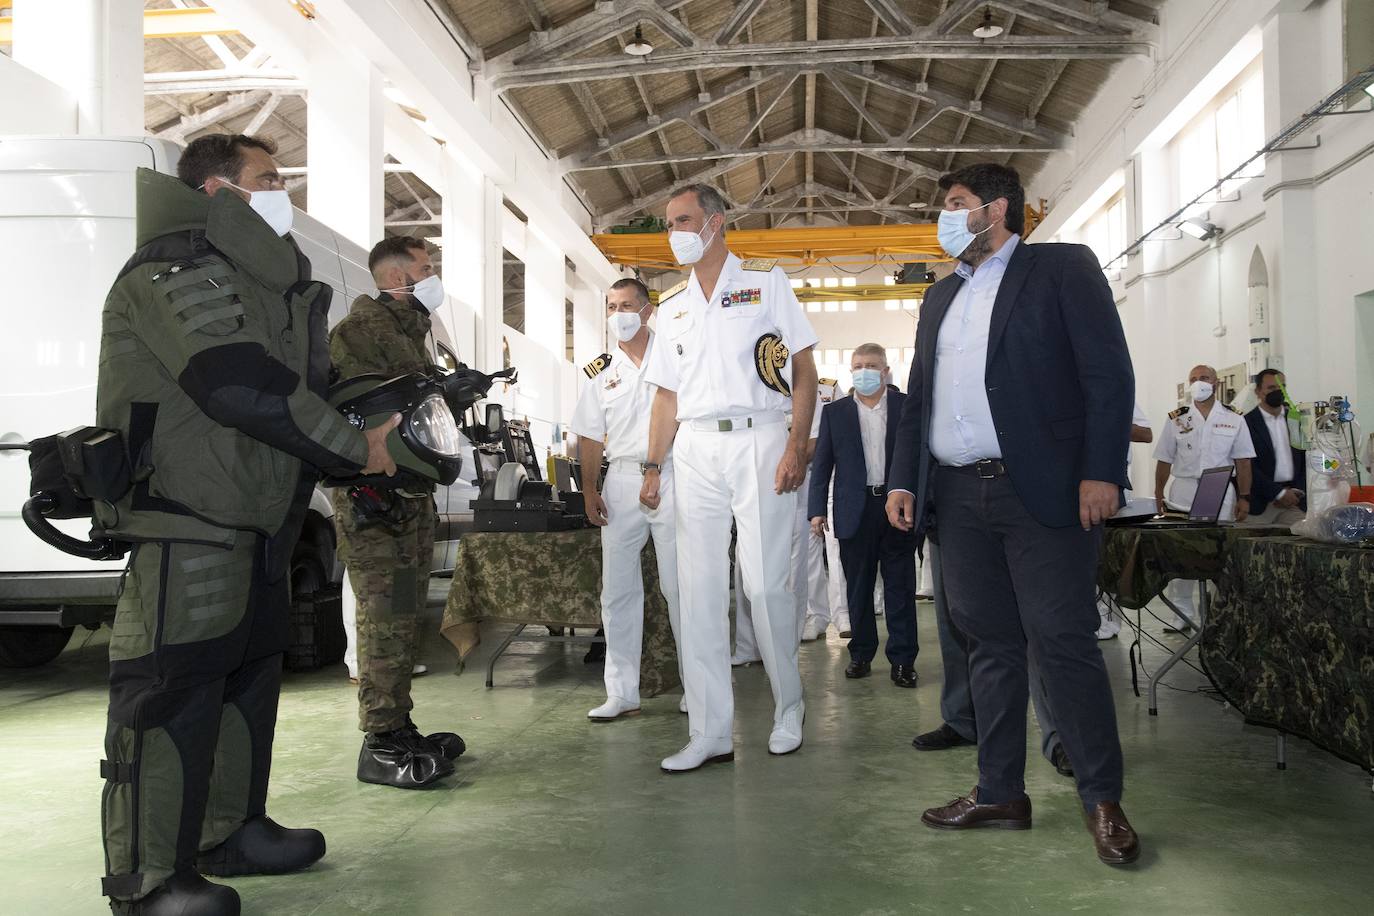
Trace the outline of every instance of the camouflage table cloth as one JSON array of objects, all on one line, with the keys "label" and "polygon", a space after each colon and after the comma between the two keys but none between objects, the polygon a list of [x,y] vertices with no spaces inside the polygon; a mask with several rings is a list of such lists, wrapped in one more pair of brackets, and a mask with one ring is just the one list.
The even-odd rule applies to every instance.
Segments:
[{"label": "camouflage table cloth", "polygon": [[[474,532],[464,534],[459,541],[453,579],[442,622],[442,633],[465,658],[478,643],[478,622],[484,620],[557,627],[600,628],[601,545],[598,529],[555,532]],[[641,668],[641,692],[650,697],[679,686],[675,646],[665,602],[659,590],[655,548],[651,538],[641,556],[645,599],[645,614]]]},{"label": "camouflage table cloth", "polygon": [[1340,547],[1292,538],[1265,537],[1232,542],[1200,646],[1200,658],[1215,687],[1251,722],[1299,735],[1366,768],[1374,768],[1374,592],[1374,550]]},{"label": "camouflage table cloth", "polygon": [[1240,527],[1191,528],[1144,528],[1128,527],[1107,527],[1098,570],[1098,587],[1113,596],[1122,609],[1142,609],[1152,600],[1162,594],[1171,579],[1216,580],[1222,571],[1224,551],[1227,544],[1237,540],[1286,533],[1286,528]]}]

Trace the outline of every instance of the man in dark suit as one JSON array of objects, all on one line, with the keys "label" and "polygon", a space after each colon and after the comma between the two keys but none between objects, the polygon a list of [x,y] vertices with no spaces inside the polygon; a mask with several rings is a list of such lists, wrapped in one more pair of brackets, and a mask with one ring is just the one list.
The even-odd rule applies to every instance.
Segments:
[{"label": "man in dark suit", "polygon": [[915,604],[915,532],[898,530],[889,524],[885,512],[886,481],[896,439],[897,424],[906,396],[887,387],[889,372],[885,349],[877,343],[865,343],[854,349],[851,362],[854,382],[853,394],[826,405],[822,413],[809,487],[808,514],[814,534],[823,537],[826,527],[827,496],[834,476],[833,518],[847,589],[852,635],[849,645],[851,660],[844,674],[850,678],[868,677],[879,644],[873,598],[877,576],[881,568],[888,633],[886,655],[891,665],[891,679],[897,687],[914,688],[917,684],[914,662],[918,651]]},{"label": "man in dark suit", "polygon": [[1249,428],[1255,456],[1250,463],[1252,474],[1248,516],[1242,524],[1255,526],[1292,525],[1304,517],[1306,477],[1306,451],[1291,446],[1286,417],[1286,391],[1284,374],[1275,369],[1267,368],[1256,375],[1255,384],[1259,405],[1243,416]]},{"label": "man in dark suit", "polygon": [[1103,521],[1115,512],[1125,479],[1134,387],[1129,354],[1110,290],[1094,255],[1084,245],[1022,244],[1024,192],[1014,169],[981,163],[942,177],[946,205],[938,225],[942,247],[961,262],[955,273],[928,289],[919,321],[915,355],[891,467],[887,511],[891,524],[904,530],[929,529],[939,544],[942,576],[952,621],[969,639],[971,689],[977,714],[979,781],[970,794],[922,815],[926,825],[943,829],[1031,827],[1031,804],[1024,790],[1028,688],[1028,650],[1036,658],[1072,769],[1099,860],[1111,865],[1135,861],[1140,844],[1120,806],[1124,775],[1112,691],[1098,643],[1094,585]]}]

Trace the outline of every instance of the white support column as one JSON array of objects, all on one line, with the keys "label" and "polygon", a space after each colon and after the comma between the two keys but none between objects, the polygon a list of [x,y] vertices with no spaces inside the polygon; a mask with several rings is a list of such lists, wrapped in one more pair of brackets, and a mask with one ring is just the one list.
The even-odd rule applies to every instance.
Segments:
[{"label": "white support column", "polygon": [[308,163],[307,207],[309,214],[364,248],[369,248],[383,237],[384,96],[381,77],[376,68],[364,58],[327,46],[311,63],[307,111]]},{"label": "white support column", "polygon": [[460,357],[471,366],[488,372],[498,368],[487,356],[488,351],[481,331],[489,286],[486,268],[490,253],[485,242],[488,220],[484,177],[473,164],[446,150],[440,153],[443,174],[441,222],[443,256],[442,273],[447,292],[454,301],[455,320],[459,324],[453,331]]},{"label": "white support column", "polygon": [[144,132],[143,53],[143,0],[12,0],[14,60],[69,92],[78,104],[78,133],[111,135],[142,136]]}]

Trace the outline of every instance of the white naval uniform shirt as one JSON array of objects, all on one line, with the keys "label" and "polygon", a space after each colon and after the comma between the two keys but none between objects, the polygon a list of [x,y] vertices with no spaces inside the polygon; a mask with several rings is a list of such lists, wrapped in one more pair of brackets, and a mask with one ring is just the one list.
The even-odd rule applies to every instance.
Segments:
[{"label": "white naval uniform shirt", "polygon": [[[1172,464],[1171,473],[1177,483],[1187,481],[1185,485],[1171,489],[1169,502],[1172,508],[1185,511],[1190,508],[1191,497],[1204,470],[1233,464],[1236,459],[1253,458],[1255,454],[1248,426],[1242,415],[1216,402],[1205,421],[1195,403],[1190,405],[1185,413],[1166,420],[1154,456],[1158,460]],[[1227,505],[1232,501],[1228,494]]]},{"label": "white naval uniform shirt", "polygon": [[871,408],[865,405],[856,394],[854,400],[857,408],[864,456],[866,467],[866,482],[868,486],[880,486],[885,483],[886,459],[886,434],[888,418],[887,398],[887,390],[883,389],[881,397],[876,407]]},{"label": "white naval uniform shirt", "polygon": [[727,256],[715,289],[708,296],[703,292],[693,269],[685,289],[659,302],[658,325],[660,341],[645,363],[644,376],[650,383],[677,393],[677,420],[738,418],[762,412],[786,413],[791,407],[791,398],[765,385],[755,367],[755,343],[765,334],[778,334],[790,355],[779,375],[791,385],[792,355],[814,346],[819,341],[795,296],[785,273],[777,266],[767,271],[743,269],[741,260],[732,253]]},{"label": "white naval uniform shirt", "polygon": [[651,332],[643,363],[639,366],[617,345],[612,352],[610,365],[585,383],[570,423],[570,429],[575,435],[596,441],[605,441],[605,452],[607,460],[628,459],[641,462],[646,461],[650,418],[655,386],[644,380],[643,371],[656,345],[656,336]]}]

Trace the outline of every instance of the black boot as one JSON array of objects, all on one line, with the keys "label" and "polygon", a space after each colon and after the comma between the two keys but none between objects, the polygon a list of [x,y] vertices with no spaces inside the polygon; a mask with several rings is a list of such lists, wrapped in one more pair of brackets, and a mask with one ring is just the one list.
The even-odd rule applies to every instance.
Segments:
[{"label": "black boot", "polygon": [[177,872],[162,886],[137,902],[110,901],[112,911],[121,916],[240,916],[240,896],[231,888],[209,882],[198,874]]},{"label": "black boot", "polygon": [[290,829],[282,827],[264,815],[245,822],[221,844],[197,856],[197,868],[201,874],[225,877],[240,875],[284,874],[304,869],[324,856],[326,849],[325,839],[319,831],[312,829]]},{"label": "black boot", "polygon": [[[606,658],[606,645],[604,640],[592,643],[584,657],[584,664],[600,664],[605,662]],[[596,636],[604,637],[604,628],[597,630]]]},{"label": "black boot", "polygon": [[433,746],[435,750],[449,760],[455,760],[465,752],[466,748],[464,740],[457,733],[447,732],[438,732],[425,735],[420,733],[417,726],[408,717],[406,726],[402,731],[412,738],[419,738]]},{"label": "black boot", "polygon": [[357,778],[363,782],[409,789],[422,788],[454,773],[453,763],[424,738],[401,729],[390,732],[365,735],[358,763]]}]

